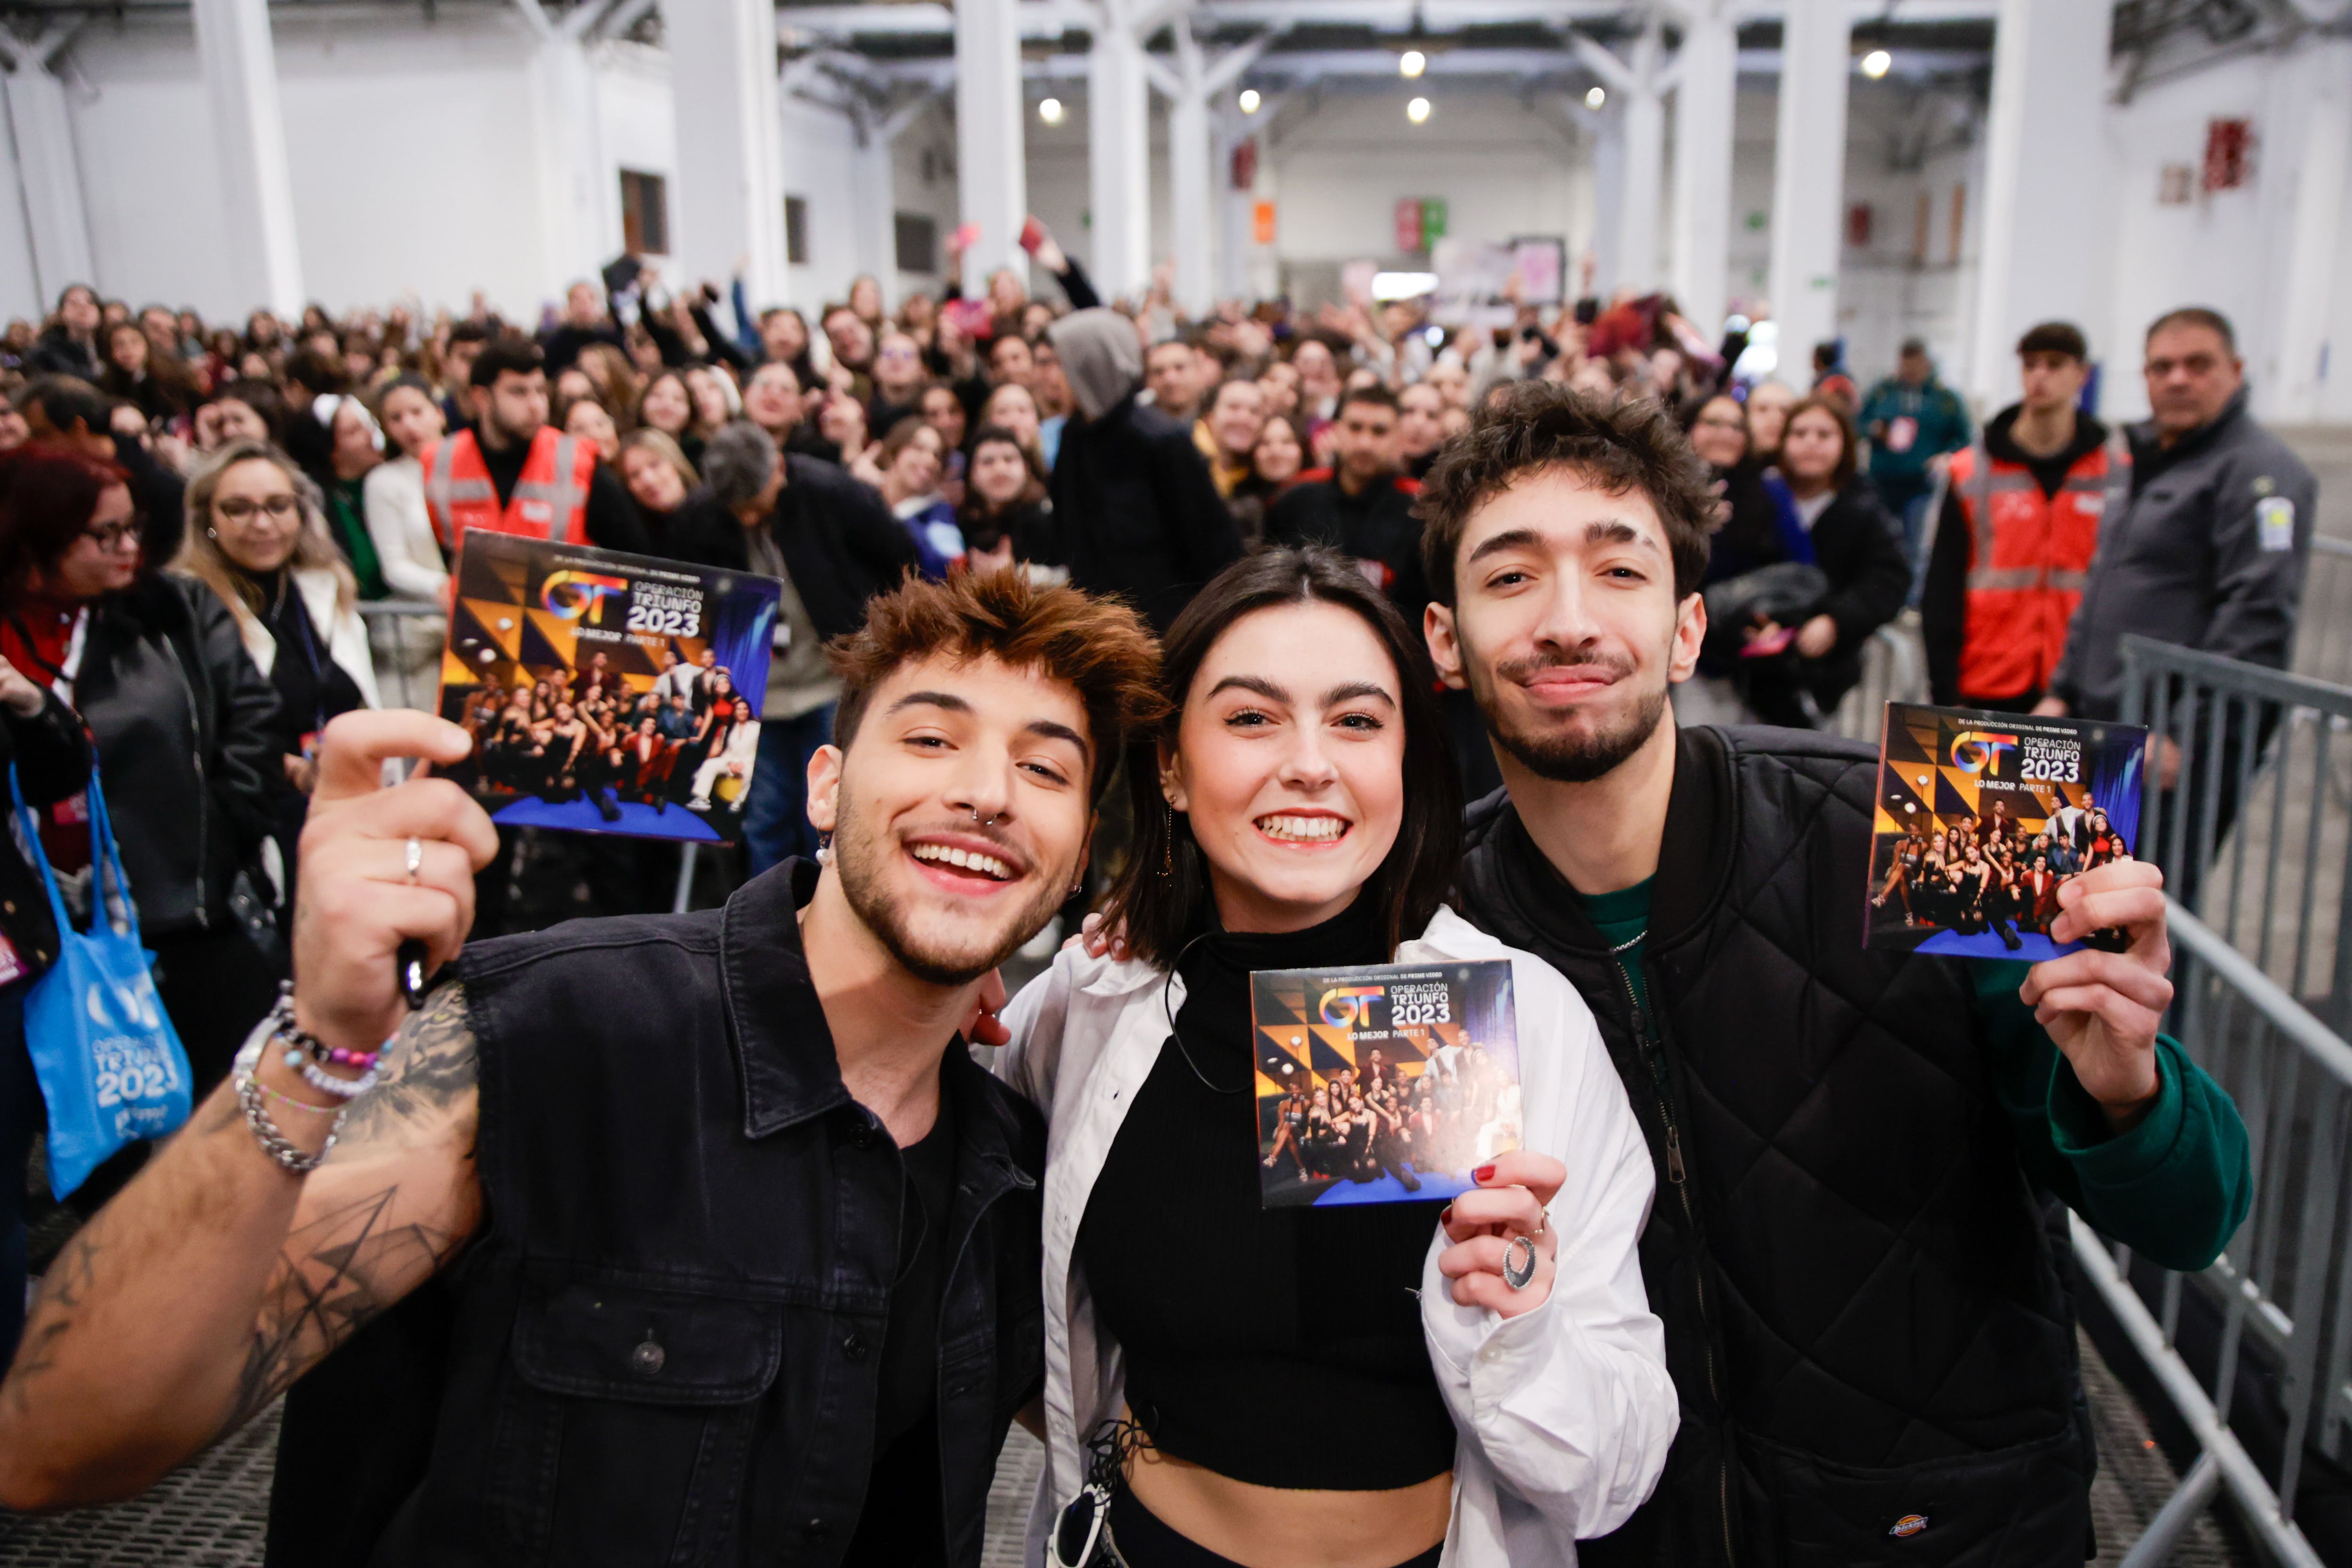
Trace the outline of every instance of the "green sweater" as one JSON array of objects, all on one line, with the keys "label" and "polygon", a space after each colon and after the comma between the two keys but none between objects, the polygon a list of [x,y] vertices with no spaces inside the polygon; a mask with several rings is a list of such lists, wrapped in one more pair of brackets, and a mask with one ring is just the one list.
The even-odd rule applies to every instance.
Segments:
[{"label": "green sweater", "polygon": [[[2249,1213],[2252,1194],[2247,1134],[2232,1101],[2168,1035],[2157,1037],[2159,1096],[2145,1118],[2127,1133],[2111,1133],[2100,1106],[2081,1085],[2063,1053],[2018,995],[2031,965],[2019,961],[1969,959],[1976,1011],[1986,1040],[1996,1090],[2015,1135],[2021,1165],[2031,1182],[2055,1194],[2095,1228],[2167,1268],[2194,1272],[2212,1263]],[[1633,943],[1619,957],[1639,1004],[1648,1006],[1648,984],[1638,940],[1647,926],[1651,882],[1616,893],[1576,897],[1582,909],[1612,947]]]}]

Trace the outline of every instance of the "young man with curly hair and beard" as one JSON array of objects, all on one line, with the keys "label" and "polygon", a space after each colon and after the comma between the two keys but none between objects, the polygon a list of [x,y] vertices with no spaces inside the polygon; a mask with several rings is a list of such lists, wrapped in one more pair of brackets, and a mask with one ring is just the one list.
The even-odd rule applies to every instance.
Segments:
[{"label": "young man with curly hair and beard", "polygon": [[1477,925],[1559,967],[1590,1002],[1653,1151],[1659,1195],[1640,1247],[1643,1276],[1681,1402],[1681,1428],[1654,1498],[1618,1532],[1584,1544],[1583,1564],[1883,1561],[1890,1542],[1929,1531],[1937,1560],[2049,1568],[2084,1558],[2092,1464],[2070,1310],[2035,1193],[2053,1194],[2100,1231],[2173,1270],[2210,1264],[2248,1211],[2246,1134],[2230,1100],[2158,1027],[2171,995],[2161,873],[2145,861],[2105,865],[2068,882],[2050,934],[2061,942],[2122,926],[2127,951],[2083,950],[2035,966],[1866,950],[1862,941],[1876,771],[1875,748],[1807,731],[1676,727],[1669,687],[1693,672],[1706,627],[1699,585],[1714,508],[1704,469],[1662,411],[1535,382],[1502,392],[1441,455],[1422,489],[1430,646],[1442,677],[1475,695],[1507,788],[1472,810],[1459,895]]},{"label": "young man with curly hair and beard", "polygon": [[[719,910],[590,921],[464,947],[474,882],[496,841],[481,808],[439,779],[376,787],[385,757],[461,758],[464,731],[417,712],[352,714],[330,726],[304,844],[291,1016],[264,1021],[233,1080],[57,1260],[0,1399],[0,1502],[16,1509],[69,1507],[134,1493],[289,1389],[272,1512],[272,1556],[306,1563],[978,1563],[992,1469],[1008,1423],[1040,1385],[1040,1118],[966,1054],[994,967],[1043,926],[1078,880],[1108,759],[1159,708],[1156,649],[1133,612],[1007,572],[910,584],[873,602],[863,627],[834,648],[844,687],[835,736],[809,766],[811,811],[830,849],[750,880]],[[404,1022],[393,961],[403,940],[421,938],[455,976]]]}]

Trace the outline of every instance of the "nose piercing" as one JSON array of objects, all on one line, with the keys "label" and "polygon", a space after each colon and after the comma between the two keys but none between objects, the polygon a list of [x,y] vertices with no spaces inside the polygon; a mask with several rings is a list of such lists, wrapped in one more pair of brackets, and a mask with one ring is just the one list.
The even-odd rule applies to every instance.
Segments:
[{"label": "nose piercing", "polygon": [[976,808],[969,808],[975,824],[984,827],[992,826],[993,822],[999,819],[1002,813],[992,813],[983,821]]}]

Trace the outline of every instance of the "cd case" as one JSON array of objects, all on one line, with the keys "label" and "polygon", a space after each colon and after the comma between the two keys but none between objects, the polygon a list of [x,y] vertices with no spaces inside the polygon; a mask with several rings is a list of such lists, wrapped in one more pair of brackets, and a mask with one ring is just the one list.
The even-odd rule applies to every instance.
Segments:
[{"label": "cd case", "polygon": [[710,843],[737,839],[751,786],[782,586],[776,580],[507,534],[469,529],[453,571],[457,582],[444,655],[438,712],[474,736],[473,755],[442,772],[482,800],[499,823]]},{"label": "cd case", "polygon": [[[2047,932],[2059,913],[2057,888],[2096,865],[2135,857],[2140,842],[2147,729],[2129,725],[1889,703],[1885,711],[1864,925],[1866,947],[2040,962],[2086,945],[2053,942]],[[2109,934],[2094,933],[2095,945],[2109,946]]]},{"label": "cd case", "polygon": [[1473,1186],[1469,1171],[1521,1143],[1520,1077],[1511,965],[1506,960],[1256,971],[1251,977],[1262,1202],[1266,1208],[1447,1200]]}]

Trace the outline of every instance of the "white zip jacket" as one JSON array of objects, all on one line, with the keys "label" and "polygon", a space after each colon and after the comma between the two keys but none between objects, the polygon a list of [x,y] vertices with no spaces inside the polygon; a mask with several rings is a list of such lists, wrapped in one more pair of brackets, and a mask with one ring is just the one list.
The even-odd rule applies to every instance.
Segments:
[{"label": "white zip jacket", "polygon": [[[1397,963],[1504,959],[1512,961],[1527,1145],[1563,1160],[1568,1176],[1549,1207],[1559,1262],[1551,1295],[1540,1308],[1510,1320],[1455,1303],[1435,1261],[1445,1245],[1433,1203],[1420,1299],[1430,1358],[1459,1432],[1444,1568],[1573,1563],[1576,1540],[1613,1531],[1651,1494],[1679,1421],[1658,1319],[1648,1310],[1635,1247],[1654,1195],[1653,1163],[1588,1008],[1570,984],[1540,959],[1505,946],[1442,907],[1420,938],[1401,945]],[[1049,1124],[1043,1221],[1047,1462],[1029,1522],[1027,1562],[1040,1563],[1056,1514],[1083,1487],[1086,1437],[1123,1406],[1121,1351],[1098,1322],[1073,1249],[1090,1194],[1133,1098],[1153,1070],[1169,1032],[1168,1015],[1183,1005],[1184,981],[1139,961],[1091,957],[1074,945],[1014,999],[1003,1017],[1013,1038],[994,1064],[1001,1077],[1042,1107]]]}]

